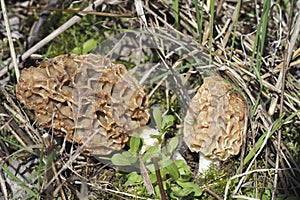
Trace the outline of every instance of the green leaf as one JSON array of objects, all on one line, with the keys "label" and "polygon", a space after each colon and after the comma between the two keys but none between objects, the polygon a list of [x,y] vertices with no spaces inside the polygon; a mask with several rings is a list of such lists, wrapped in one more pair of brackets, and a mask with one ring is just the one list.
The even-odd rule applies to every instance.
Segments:
[{"label": "green leaf", "polygon": [[172,196],[179,197],[185,197],[189,195],[192,191],[190,188],[186,189],[188,188],[173,187],[175,188],[171,188],[172,192]]},{"label": "green leaf", "polygon": [[162,141],[163,135],[165,134],[160,134],[158,135],[150,135],[151,138],[156,139],[157,139],[160,144]]},{"label": "green leaf", "polygon": [[172,200],[173,199],[179,200],[180,199],[178,194],[180,194],[182,189],[183,188],[176,186],[174,186],[171,188],[172,192],[170,192],[170,196]]},{"label": "green leaf", "polygon": [[180,180],[183,181],[189,181],[192,177],[192,172],[187,164],[188,163],[186,163],[182,160],[175,160],[174,162],[177,166],[180,176]]},{"label": "green leaf", "polygon": [[114,154],[111,159],[112,163],[117,166],[129,166],[137,162],[137,157],[133,155],[129,152],[124,152],[121,154]]},{"label": "green leaf", "polygon": [[169,142],[168,147],[167,149],[169,154],[172,154],[175,149],[177,148],[179,141],[178,137],[176,136],[172,138],[171,138]]},{"label": "green leaf", "polygon": [[166,167],[166,169],[172,177],[174,180],[178,180],[178,179],[180,176],[179,171],[177,166],[173,161],[171,164]]},{"label": "green leaf", "polygon": [[[157,179],[156,175],[154,171],[152,171],[149,176],[151,181],[153,185],[156,185],[157,183]],[[154,164],[153,167],[154,169]]]},{"label": "green leaf", "polygon": [[122,153],[122,156],[126,158],[131,164],[131,165],[136,163],[138,159],[138,157],[130,152],[128,151],[126,151]]},{"label": "green leaf", "polygon": [[125,182],[125,186],[140,184],[144,181],[143,180],[141,176],[142,175],[140,175],[136,172],[132,172],[128,174],[127,177],[127,181]]},{"label": "green leaf", "polygon": [[158,185],[157,184],[154,188],[156,196],[157,196],[157,198],[161,199],[161,197],[160,190]]},{"label": "green leaf", "polygon": [[134,136],[131,137],[130,142],[130,147],[129,151],[133,154],[138,154],[138,153],[140,150],[142,146],[142,139],[139,137],[134,135]]},{"label": "green leaf", "polygon": [[97,47],[97,41],[94,39],[90,39],[85,42],[84,43],[82,49],[82,53],[85,54],[89,53],[89,52]]},{"label": "green leaf", "polygon": [[162,130],[166,131],[164,130],[166,130],[174,124],[174,121],[175,119],[173,115],[165,115],[167,116],[163,117],[162,128]]},{"label": "green leaf", "polygon": [[158,130],[161,131],[162,127],[162,113],[160,109],[156,107],[153,109],[153,116]]},{"label": "green leaf", "polygon": [[194,192],[194,196],[201,196],[203,191],[198,185],[192,182],[185,182],[177,181],[177,184],[181,186],[183,189],[180,194],[177,195],[183,194],[183,196],[186,196],[191,193]]},{"label": "green leaf", "polygon": [[125,157],[121,154],[116,154],[112,156],[111,160],[114,165],[121,166],[127,166],[131,164],[126,157]]},{"label": "green leaf", "polygon": [[86,41],[85,41],[82,46],[82,47],[80,46],[76,47],[71,50],[71,53],[78,54],[85,54],[89,53],[89,52],[97,47],[97,41],[94,39],[90,39]]},{"label": "green leaf", "polygon": [[159,166],[162,168],[164,168],[173,163],[173,161],[168,157],[163,158],[160,162],[159,160]]},{"label": "green leaf", "polygon": [[155,169],[154,164],[149,164],[145,166],[147,167],[147,169],[151,172],[155,173]]},{"label": "green leaf", "polygon": [[82,48],[76,47],[72,49],[71,52],[71,53],[76,54],[81,54],[81,49]]},{"label": "green leaf", "polygon": [[153,147],[149,147],[149,148],[142,157],[142,161],[145,163],[150,159],[154,157],[159,152],[159,148],[156,146],[151,146]]}]

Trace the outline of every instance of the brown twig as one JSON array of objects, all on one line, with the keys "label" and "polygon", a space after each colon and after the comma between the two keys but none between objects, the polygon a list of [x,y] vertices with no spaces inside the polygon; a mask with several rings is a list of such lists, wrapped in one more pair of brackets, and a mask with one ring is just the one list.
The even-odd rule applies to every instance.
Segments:
[{"label": "brown twig", "polygon": [[218,200],[222,200],[224,199],[217,194],[208,188],[206,187],[204,187],[204,190],[214,197],[214,198]]},{"label": "brown twig", "polygon": [[158,162],[156,157],[154,157],[153,160],[154,165],[155,169],[156,176],[157,178],[157,182],[159,187],[161,198],[162,200],[166,200],[166,196],[164,190],[161,176],[159,167]]}]

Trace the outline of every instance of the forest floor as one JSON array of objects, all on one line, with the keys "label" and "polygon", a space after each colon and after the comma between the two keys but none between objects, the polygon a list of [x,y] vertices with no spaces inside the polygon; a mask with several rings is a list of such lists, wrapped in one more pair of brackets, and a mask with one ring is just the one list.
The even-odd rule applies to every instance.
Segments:
[{"label": "forest floor", "polygon": [[[209,0],[125,1],[111,0],[83,1],[59,1],[55,0],[31,1],[1,1],[0,22],[0,182],[0,199],[217,199],[300,199],[300,17],[300,4],[296,1]],[[149,99],[150,120],[147,125],[152,135],[151,139],[134,133],[122,150],[106,155],[89,155],[82,150],[81,145],[65,140],[66,135],[58,135],[56,126],[48,127],[41,126],[36,114],[17,98],[16,89],[20,74],[31,66],[38,67],[42,61],[66,54],[84,55],[90,53],[96,54],[110,59],[113,63],[124,64],[129,72],[138,80]],[[243,112],[243,127],[238,127],[243,143],[238,154],[225,161],[218,162],[212,165],[210,169],[199,175],[199,154],[191,151],[183,139],[184,123],[190,102],[207,77],[219,76],[231,85],[245,105]],[[141,153],[142,144],[156,138],[157,143]],[[54,122],[57,118],[55,113],[48,113]],[[235,108],[235,102],[229,101],[227,106]],[[208,126],[218,126],[207,119]]]}]

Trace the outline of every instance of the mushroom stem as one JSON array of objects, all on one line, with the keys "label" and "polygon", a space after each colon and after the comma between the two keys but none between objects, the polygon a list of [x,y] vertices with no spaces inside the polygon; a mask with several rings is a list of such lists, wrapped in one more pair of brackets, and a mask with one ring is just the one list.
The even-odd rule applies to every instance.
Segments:
[{"label": "mushroom stem", "polygon": [[198,171],[196,177],[200,177],[204,176],[204,173],[209,169],[211,164],[215,162],[216,161],[212,160],[205,156],[201,153],[199,151],[199,162]]},{"label": "mushroom stem", "polygon": [[150,147],[159,145],[159,141],[155,138],[150,137],[153,135],[159,135],[159,131],[156,129],[152,128],[148,126],[143,126],[131,132],[131,134],[137,134],[139,137],[144,139],[144,143],[141,149],[140,154],[144,154],[149,148]]}]

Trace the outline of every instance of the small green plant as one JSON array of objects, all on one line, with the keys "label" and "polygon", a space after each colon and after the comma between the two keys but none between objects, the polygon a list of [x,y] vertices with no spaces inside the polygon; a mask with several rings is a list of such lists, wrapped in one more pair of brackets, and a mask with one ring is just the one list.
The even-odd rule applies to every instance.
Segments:
[{"label": "small green plant", "polygon": [[161,110],[157,108],[154,108],[153,111],[153,115],[158,131],[159,129],[160,134],[159,136],[155,136],[155,134],[153,137],[158,139],[159,143],[161,143],[167,131],[170,127],[174,125],[174,121],[175,119],[173,115],[167,115],[163,116],[163,114]]},{"label": "small green plant", "polygon": [[[198,197],[202,195],[202,189],[192,181],[192,173],[189,167],[184,160],[174,160],[173,156],[176,151],[179,141],[178,135],[169,139],[167,147],[162,147],[162,142],[168,129],[174,125],[174,116],[168,115],[163,116],[161,110],[157,109],[154,109],[153,114],[159,133],[158,135],[151,135],[158,140],[158,145],[148,148],[141,156],[140,151],[144,143],[143,139],[136,135],[132,136],[130,142],[130,149],[127,151],[113,155],[111,159],[112,163],[117,166],[130,166],[135,168],[139,167],[141,163],[146,166],[147,173],[149,177],[150,181],[153,186],[156,196],[160,197],[159,185],[156,173],[155,171],[158,170],[153,163],[153,158],[157,159],[162,183],[167,196],[172,199],[180,199],[183,197]],[[147,192],[144,182],[143,175],[135,171],[125,175],[125,181],[124,185],[126,190],[130,191],[138,195],[151,196]]]},{"label": "small green plant", "polygon": [[97,41],[94,39],[88,39],[88,40],[84,42],[82,46],[76,47],[72,49],[71,53],[78,54],[86,54],[88,53],[97,47]]}]

